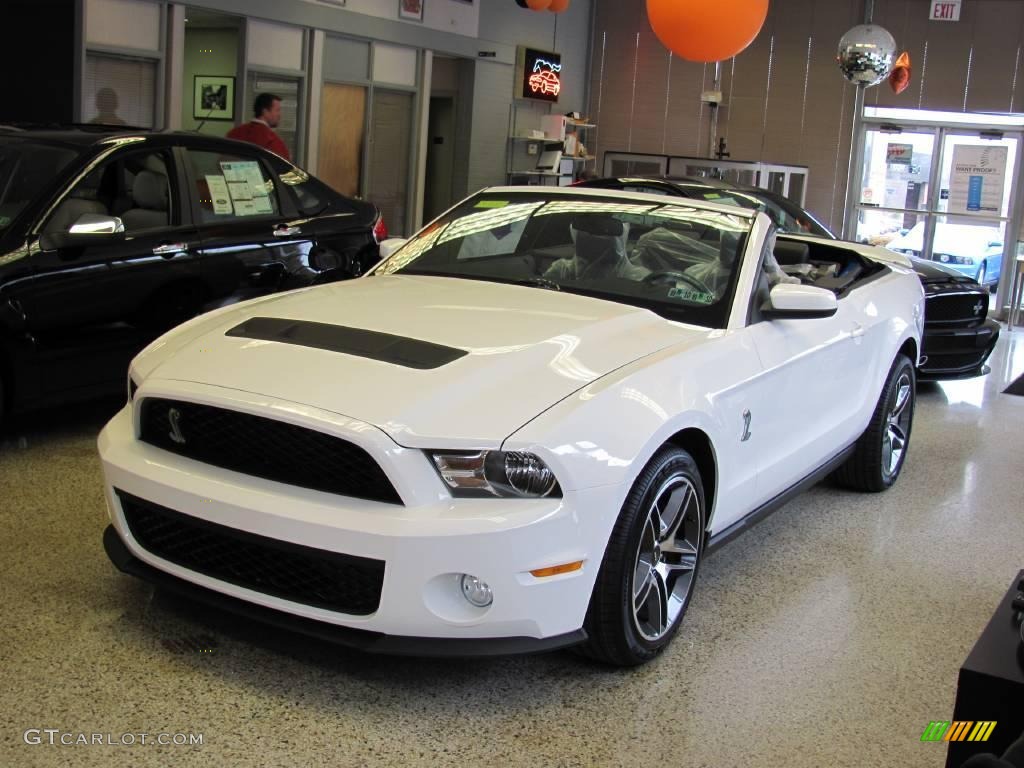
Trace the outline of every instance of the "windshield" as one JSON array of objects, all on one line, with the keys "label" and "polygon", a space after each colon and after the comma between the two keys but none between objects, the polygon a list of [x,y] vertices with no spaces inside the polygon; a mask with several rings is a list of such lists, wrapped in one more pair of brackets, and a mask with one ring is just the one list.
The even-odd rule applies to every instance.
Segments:
[{"label": "windshield", "polygon": [[0,232],[6,229],[22,211],[42,193],[77,155],[75,150],[64,146],[45,144],[8,136],[0,136]]},{"label": "windshield", "polygon": [[534,192],[512,193],[480,193],[424,230],[379,267],[373,274],[415,274],[510,283],[581,294],[650,309],[669,319],[717,328],[726,326],[740,263],[753,220],[749,216],[729,214],[679,203],[659,204],[621,198]]}]

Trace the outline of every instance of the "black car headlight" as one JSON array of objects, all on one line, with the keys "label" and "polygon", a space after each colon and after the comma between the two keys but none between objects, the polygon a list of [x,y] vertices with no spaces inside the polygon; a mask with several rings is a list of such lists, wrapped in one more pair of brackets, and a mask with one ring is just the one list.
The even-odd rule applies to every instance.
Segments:
[{"label": "black car headlight", "polygon": [[561,497],[561,490],[552,471],[543,460],[534,454],[525,452],[479,451],[471,452],[433,451],[430,455],[437,470],[454,497],[482,497],[490,496],[520,498]]}]

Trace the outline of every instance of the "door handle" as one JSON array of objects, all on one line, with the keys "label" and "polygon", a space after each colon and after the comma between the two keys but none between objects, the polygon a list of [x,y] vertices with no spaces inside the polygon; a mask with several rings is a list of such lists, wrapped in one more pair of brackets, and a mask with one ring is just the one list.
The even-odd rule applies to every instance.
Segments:
[{"label": "door handle", "polygon": [[187,244],[181,243],[165,243],[153,248],[153,254],[169,259],[179,254],[186,253],[188,248]]},{"label": "door handle", "polygon": [[274,230],[273,234],[277,237],[288,237],[301,234],[301,229],[297,226],[282,225]]},{"label": "door handle", "polygon": [[854,323],[851,333],[851,338],[859,341],[864,335],[864,330],[863,326],[859,323]]}]

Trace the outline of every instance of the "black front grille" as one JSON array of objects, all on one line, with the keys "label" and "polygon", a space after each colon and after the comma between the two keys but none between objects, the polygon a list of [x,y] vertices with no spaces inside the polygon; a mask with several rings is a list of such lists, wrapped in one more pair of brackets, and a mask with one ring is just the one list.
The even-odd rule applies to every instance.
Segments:
[{"label": "black front grille", "polygon": [[988,295],[980,293],[964,293],[948,295],[930,295],[926,297],[925,316],[926,323],[949,324],[954,323],[961,324],[980,323],[986,319],[988,308]]},{"label": "black front grille", "polygon": [[176,454],[230,470],[291,485],[348,496],[398,504],[402,503],[398,493],[376,461],[364,450],[350,442],[324,433],[276,420],[221,408],[182,401],[148,398],[141,405],[141,440]]},{"label": "black front grille", "polygon": [[177,512],[118,491],[119,500],[131,534],[143,548],[160,558],[195,572],[248,589],[302,604],[353,615],[370,615],[379,607],[385,567],[384,561],[352,556],[293,544],[234,529]]}]

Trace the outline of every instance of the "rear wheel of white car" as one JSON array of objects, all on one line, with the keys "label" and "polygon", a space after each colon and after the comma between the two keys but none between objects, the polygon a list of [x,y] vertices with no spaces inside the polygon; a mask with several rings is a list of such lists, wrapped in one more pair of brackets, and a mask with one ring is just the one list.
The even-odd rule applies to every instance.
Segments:
[{"label": "rear wheel of white car", "polygon": [[642,471],[625,501],[607,547],[584,623],[590,639],[580,649],[582,653],[603,662],[624,666],[639,665],[655,657],[667,646],[678,629],[689,603],[697,575],[704,542],[706,518],[703,487],[696,461],[685,451],[672,446],[660,450]]},{"label": "rear wheel of white car", "polygon": [[859,491],[876,492],[886,490],[894,484],[904,464],[908,450],[916,398],[916,382],[914,366],[906,355],[898,354],[893,364],[868,428],[858,440],[854,453],[835,474],[835,479],[842,485]]}]

